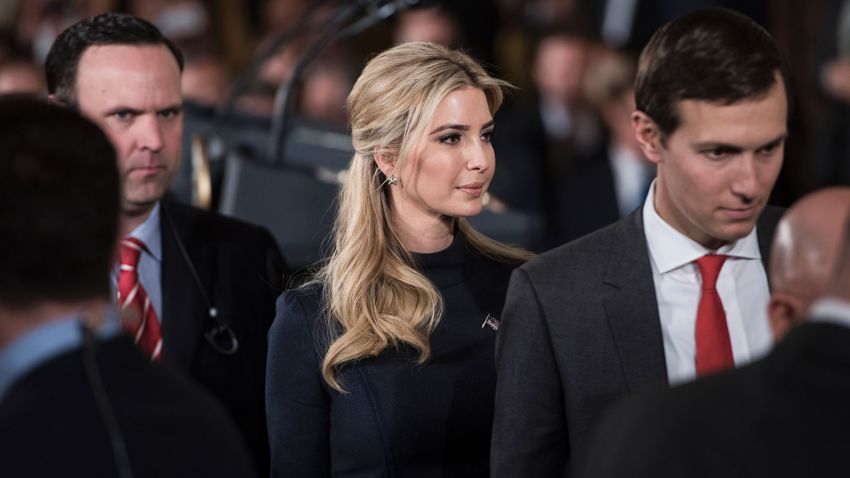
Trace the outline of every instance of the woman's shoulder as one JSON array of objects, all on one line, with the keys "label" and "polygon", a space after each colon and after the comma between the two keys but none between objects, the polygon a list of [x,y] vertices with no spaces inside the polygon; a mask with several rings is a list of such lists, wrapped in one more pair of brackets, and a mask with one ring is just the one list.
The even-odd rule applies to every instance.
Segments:
[{"label": "woman's shoulder", "polygon": [[275,319],[270,332],[270,339],[275,336],[299,337],[314,336],[318,326],[322,321],[324,315],[323,298],[323,287],[321,283],[313,282],[283,292],[277,300]]}]

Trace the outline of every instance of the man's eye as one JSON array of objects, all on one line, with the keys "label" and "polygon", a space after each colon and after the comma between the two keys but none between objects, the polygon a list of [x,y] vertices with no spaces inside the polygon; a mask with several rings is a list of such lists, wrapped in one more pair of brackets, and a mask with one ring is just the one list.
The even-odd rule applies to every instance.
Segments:
[{"label": "man's eye", "polygon": [[174,118],[179,115],[179,110],[175,109],[168,109],[161,112],[160,111],[160,116],[166,119],[170,119]]},{"label": "man's eye", "polygon": [[780,144],[779,143],[775,143],[766,146],[761,149],[761,153],[765,155],[769,155],[776,151],[779,148]]},{"label": "man's eye", "polygon": [[727,148],[716,148],[710,149],[705,151],[704,154],[711,159],[722,159],[729,155],[732,152]]},{"label": "man's eye", "polygon": [[132,113],[128,111],[118,111],[114,113],[113,112],[113,116],[118,119],[122,121],[128,120],[132,117]]}]

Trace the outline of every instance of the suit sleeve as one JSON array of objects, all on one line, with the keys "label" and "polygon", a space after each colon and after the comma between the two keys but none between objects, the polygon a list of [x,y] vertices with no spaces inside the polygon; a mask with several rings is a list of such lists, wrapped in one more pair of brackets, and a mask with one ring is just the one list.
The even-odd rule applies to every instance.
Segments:
[{"label": "suit sleeve", "polygon": [[532,283],[526,272],[520,268],[512,274],[497,340],[496,352],[497,382],[493,436],[491,454],[491,476],[495,478],[514,477],[551,477],[564,475],[568,465],[569,446],[560,378],[544,313]]},{"label": "suit sleeve", "polygon": [[308,316],[300,303],[296,291],[282,294],[278,301],[276,318],[270,330],[266,387],[266,406],[271,459],[271,476],[326,477],[330,475],[329,444],[329,414],[330,398],[322,381],[320,370],[321,359],[318,354],[314,335],[315,317]]}]

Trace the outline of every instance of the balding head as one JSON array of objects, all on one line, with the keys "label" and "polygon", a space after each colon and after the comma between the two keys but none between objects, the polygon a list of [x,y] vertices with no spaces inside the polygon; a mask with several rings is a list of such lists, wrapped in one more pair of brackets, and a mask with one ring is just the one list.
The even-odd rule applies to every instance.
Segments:
[{"label": "balding head", "polygon": [[772,248],[769,274],[772,290],[768,311],[775,338],[780,339],[788,329],[802,321],[811,303],[824,295],[834,272],[834,265],[845,238],[845,227],[850,211],[850,187],[836,187],[817,191],[802,198],[788,210],[778,225]]}]

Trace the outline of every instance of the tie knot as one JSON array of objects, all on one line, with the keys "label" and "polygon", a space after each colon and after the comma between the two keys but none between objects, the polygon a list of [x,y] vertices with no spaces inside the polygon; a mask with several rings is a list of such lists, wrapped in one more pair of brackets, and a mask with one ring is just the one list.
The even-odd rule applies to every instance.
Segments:
[{"label": "tie knot", "polygon": [[144,248],[144,244],[138,239],[131,237],[124,238],[121,243],[120,256],[120,265],[134,268],[137,266],[141,252]]},{"label": "tie knot", "polygon": [[712,254],[703,256],[696,260],[702,279],[702,290],[708,290],[715,289],[718,276],[723,265],[728,256],[724,255],[716,255]]}]

